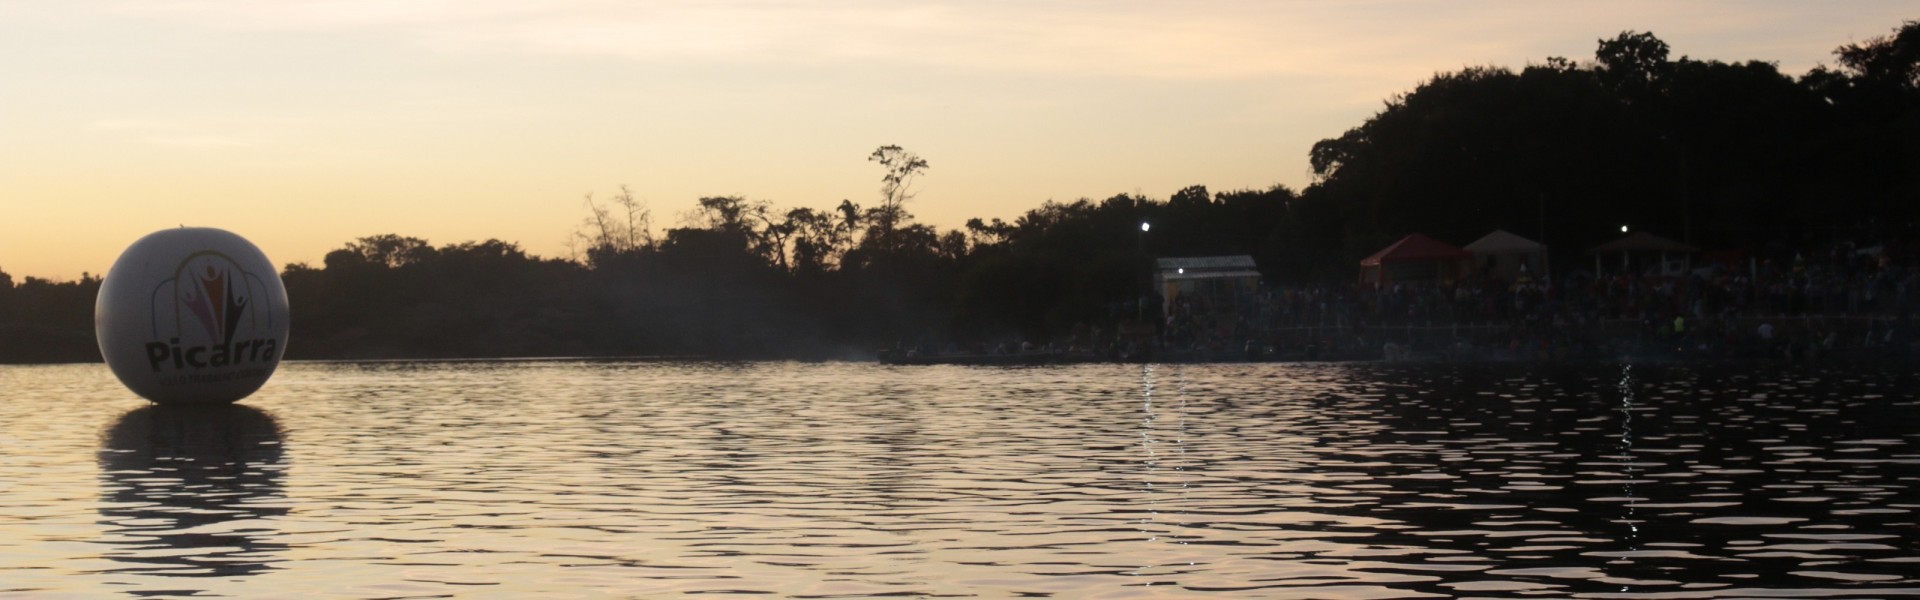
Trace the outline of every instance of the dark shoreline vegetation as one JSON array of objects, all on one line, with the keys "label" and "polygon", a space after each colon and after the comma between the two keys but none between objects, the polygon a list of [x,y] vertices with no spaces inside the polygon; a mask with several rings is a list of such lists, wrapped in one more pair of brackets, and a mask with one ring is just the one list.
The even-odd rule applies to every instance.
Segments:
[{"label": "dark shoreline vegetation", "polygon": [[[1920,29],[1917,19],[1882,37],[1837,47],[1836,63],[1792,79],[1770,63],[1670,58],[1667,45],[1649,33],[1627,32],[1600,42],[1592,62],[1553,57],[1521,69],[1477,67],[1441,74],[1390,100],[1367,122],[1312,147],[1313,185],[1215,193],[1196,185],[1161,200],[1133,194],[1042,205],[1011,221],[976,219],[945,233],[915,220],[907,209],[914,181],[930,164],[903,148],[887,145],[868,157],[884,170],[881,195],[872,207],[845,201],[833,209],[779,209],[768,200],[705,197],[679,227],[656,234],[646,209],[626,193],[588,203],[573,258],[541,258],[499,240],[442,245],[391,233],[362,238],[326,255],[323,265],[289,264],[283,274],[293,310],[288,359],[332,359],[680,355],[738,358],[864,358],[898,344],[1058,343],[1088,331],[1125,331],[1138,313],[1152,257],[1251,255],[1272,295],[1325,294],[1359,307],[1337,317],[1363,327],[1459,323],[1525,326],[1585,309],[1604,319],[1664,322],[1678,312],[1711,319],[1743,319],[1770,314],[1843,315],[1905,325],[1920,241]],[[1371,289],[1354,284],[1357,260],[1414,231],[1460,245],[1497,228],[1548,244],[1556,279],[1532,311],[1421,311],[1411,298],[1445,292]],[[1650,306],[1632,299],[1659,281],[1608,281],[1588,271],[1586,249],[1617,236],[1622,224],[1672,237],[1774,275],[1736,301]],[[101,280],[56,281],[0,275],[0,363],[96,361],[91,308]],[[1717,295],[1708,281],[1682,281],[1700,299]],[[1586,302],[1593,293],[1627,301]]]}]

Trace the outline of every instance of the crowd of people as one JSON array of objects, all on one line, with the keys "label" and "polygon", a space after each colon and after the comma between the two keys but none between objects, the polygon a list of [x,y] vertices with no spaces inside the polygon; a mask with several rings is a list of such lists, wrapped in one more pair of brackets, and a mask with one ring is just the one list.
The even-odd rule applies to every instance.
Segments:
[{"label": "crowd of people", "polygon": [[1503,277],[1485,272],[1459,279],[1221,287],[1230,291],[1112,303],[1104,323],[1082,323],[1052,340],[994,339],[903,345],[891,351],[898,356],[1056,356],[1068,360],[1259,360],[1404,359],[1527,360],[1575,358],[1682,357],[1818,360],[1831,357],[1888,358],[1909,356],[1920,309],[1920,269],[1898,260],[1886,245],[1870,247],[1841,243],[1819,253],[1800,253],[1782,261],[1733,255],[1668,273],[1574,270],[1553,278]]},{"label": "crowd of people", "polygon": [[1303,286],[1264,286],[1229,296],[1174,298],[1165,307],[1158,341],[1164,350],[1225,356],[1235,354],[1315,357],[1456,356],[1495,358],[1644,355],[1769,356],[1809,360],[1837,352],[1859,355],[1906,355],[1914,314],[1920,306],[1920,269],[1893,264],[1883,250],[1840,246],[1827,256],[1784,261],[1719,262],[1675,275],[1575,272],[1554,282],[1483,275],[1453,281],[1411,281]]}]

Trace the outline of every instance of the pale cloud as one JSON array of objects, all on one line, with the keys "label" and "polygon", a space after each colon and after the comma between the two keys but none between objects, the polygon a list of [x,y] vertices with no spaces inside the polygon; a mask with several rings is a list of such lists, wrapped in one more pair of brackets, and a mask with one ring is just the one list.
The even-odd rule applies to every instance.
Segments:
[{"label": "pale cloud", "polygon": [[[1232,78],[1353,73],[1430,63],[1432,53],[1446,54],[1458,41],[1442,42],[1463,29],[1497,28],[1499,11],[1475,10],[1452,16],[1395,2],[988,2],[912,3],[856,1],[825,2],[603,2],[535,3],[491,0],[449,1],[172,0],[121,4],[121,14],[188,21],[210,27],[291,30],[382,29],[444,52],[514,52],[611,57],[650,61],[836,65],[867,63],[917,65],[982,70],[1167,78]],[[1509,14],[1537,13],[1531,4],[1513,4]]]},{"label": "pale cloud", "polygon": [[[1587,59],[1596,40],[1626,29],[1653,30],[1675,44],[1676,53],[1731,60],[1766,59],[1804,70],[1819,56],[1742,55],[1727,56],[1685,44],[1689,39],[1783,51],[1779,39],[1833,35],[1808,22],[1805,6],[1784,2],[1675,2],[1644,0],[1575,4],[1506,0],[1462,3],[1344,0],[1199,0],[1188,2],[1039,0],[1020,2],[976,1],[965,2],[693,0],[532,2],[508,0],[143,0],[112,5],[115,13],[221,28],[312,31],[376,30],[446,53],[505,53],[616,58],[663,63],[846,67],[900,65],[977,71],[1166,79],[1340,79],[1373,86],[1390,79],[1401,89],[1437,71],[1491,63],[1516,67],[1553,55]],[[1863,0],[1848,8],[1894,13],[1898,4]],[[1374,89],[1374,99],[1392,91]]]},{"label": "pale cloud", "polygon": [[84,127],[89,130],[98,131],[164,131],[180,129],[180,125],[169,121],[146,119],[102,119],[87,123]]},{"label": "pale cloud", "polygon": [[253,147],[253,143],[233,137],[213,135],[175,135],[173,136],[157,136],[145,138],[146,143],[173,148],[194,149],[220,149]]},{"label": "pale cloud", "polygon": [[255,143],[238,136],[207,133],[198,126],[186,122],[160,119],[126,118],[106,118],[88,122],[82,127],[86,130],[156,146],[183,149],[222,149],[255,147]]}]

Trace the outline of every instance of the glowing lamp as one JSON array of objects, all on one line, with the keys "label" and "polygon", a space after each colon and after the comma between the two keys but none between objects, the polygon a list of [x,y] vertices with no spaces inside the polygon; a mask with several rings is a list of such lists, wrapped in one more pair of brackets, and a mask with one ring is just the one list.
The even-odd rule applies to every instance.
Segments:
[{"label": "glowing lamp", "polygon": [[271,262],[254,244],[236,234],[215,228],[182,228],[157,231],[136,241],[117,259],[99,289],[95,310],[96,337],[103,357],[115,376],[134,393],[160,404],[218,404],[235,402],[258,390],[276,370],[288,342],[288,304],[284,286]]}]

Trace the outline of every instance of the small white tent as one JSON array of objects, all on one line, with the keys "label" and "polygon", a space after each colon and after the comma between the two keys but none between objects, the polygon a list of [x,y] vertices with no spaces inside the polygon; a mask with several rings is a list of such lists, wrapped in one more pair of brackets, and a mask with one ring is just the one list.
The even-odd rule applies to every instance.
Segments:
[{"label": "small white tent", "polygon": [[1502,278],[1508,281],[1516,281],[1523,276],[1543,280],[1547,274],[1547,246],[1503,230],[1496,230],[1465,246],[1466,250],[1473,252],[1476,269],[1483,274]]}]

